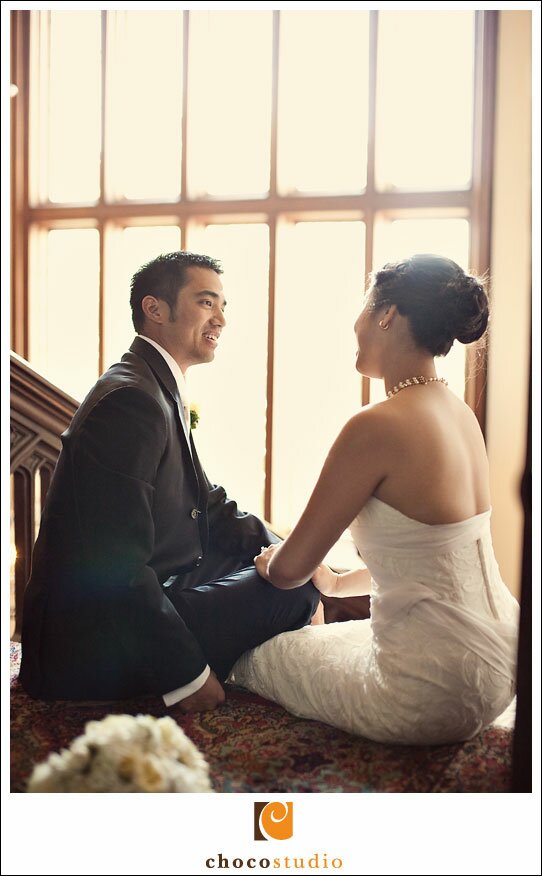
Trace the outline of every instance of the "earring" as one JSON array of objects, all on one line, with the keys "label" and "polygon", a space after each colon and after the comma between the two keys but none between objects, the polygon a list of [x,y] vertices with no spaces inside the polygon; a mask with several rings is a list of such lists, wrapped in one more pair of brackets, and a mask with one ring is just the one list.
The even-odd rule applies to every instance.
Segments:
[{"label": "earring", "polygon": [[385,331],[389,329],[389,324],[386,324],[383,319],[379,321],[379,326],[381,329]]}]

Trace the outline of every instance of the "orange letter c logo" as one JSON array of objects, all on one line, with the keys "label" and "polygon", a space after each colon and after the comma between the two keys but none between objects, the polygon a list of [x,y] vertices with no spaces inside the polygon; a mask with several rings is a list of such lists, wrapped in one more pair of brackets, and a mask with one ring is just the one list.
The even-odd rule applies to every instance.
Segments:
[{"label": "orange letter c logo", "polygon": [[273,802],[263,802],[254,804],[254,838],[257,840],[283,840],[291,838],[293,834],[293,802],[286,802],[277,801]]}]

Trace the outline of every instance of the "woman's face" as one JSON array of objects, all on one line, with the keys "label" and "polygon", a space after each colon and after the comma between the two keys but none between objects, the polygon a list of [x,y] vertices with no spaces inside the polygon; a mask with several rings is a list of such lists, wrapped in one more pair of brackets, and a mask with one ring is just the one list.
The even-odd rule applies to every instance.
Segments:
[{"label": "woman's face", "polygon": [[379,340],[378,323],[378,314],[381,308],[375,308],[373,295],[370,289],[365,298],[363,307],[354,325],[354,330],[358,345],[356,360],[356,371],[369,377],[381,377],[381,371],[379,362],[381,351]]}]

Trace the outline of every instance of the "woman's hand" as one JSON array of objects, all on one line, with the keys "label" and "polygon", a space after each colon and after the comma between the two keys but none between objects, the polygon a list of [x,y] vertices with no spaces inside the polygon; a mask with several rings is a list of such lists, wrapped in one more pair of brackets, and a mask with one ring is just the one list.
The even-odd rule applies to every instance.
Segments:
[{"label": "woman's hand", "polygon": [[254,561],[256,570],[261,577],[270,582],[270,579],[268,573],[268,566],[271,558],[278,545],[274,544],[267,547],[262,547],[260,554],[254,557]]},{"label": "woman's hand", "polygon": [[324,564],[320,564],[313,573],[311,581],[314,585],[323,595],[330,596],[336,595],[337,584],[339,576]]}]

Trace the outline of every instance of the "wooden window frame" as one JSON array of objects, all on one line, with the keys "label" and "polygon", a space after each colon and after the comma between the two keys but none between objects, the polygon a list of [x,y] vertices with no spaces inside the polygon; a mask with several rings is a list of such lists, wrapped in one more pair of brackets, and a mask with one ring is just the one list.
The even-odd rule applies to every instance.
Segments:
[{"label": "wooden window frame", "polygon": [[[78,227],[89,223],[100,232],[100,278],[99,289],[100,373],[103,369],[105,234],[108,224],[126,225],[143,220],[148,224],[172,223],[180,228],[182,245],[186,240],[186,230],[191,222],[207,224],[214,221],[267,222],[270,234],[267,377],[267,412],[264,516],[270,520],[273,448],[274,343],[277,224],[281,218],[293,221],[304,219],[358,219],[365,223],[365,272],[371,273],[375,218],[383,213],[416,215],[425,209],[468,217],[470,229],[470,268],[478,273],[490,275],[490,258],[496,58],[498,11],[475,11],[475,48],[472,181],[469,189],[437,192],[379,192],[375,186],[375,141],[378,11],[369,12],[369,129],[366,188],[361,194],[341,195],[280,194],[277,185],[277,148],[280,11],[273,11],[270,193],[259,198],[189,198],[187,185],[188,47],[190,36],[190,12],[183,11],[183,90],[181,194],[176,202],[107,201],[104,196],[105,161],[105,105],[107,12],[102,11],[102,148],[100,200],[88,205],[29,204],[29,141],[30,11],[11,11],[11,76],[19,91],[11,110],[11,309],[12,349],[27,360],[29,352],[28,237],[32,228]],[[473,377],[467,382],[465,397],[485,431],[487,360],[475,366]],[[369,379],[361,378],[361,404],[369,402]],[[473,353],[469,350],[467,368],[473,365]]]}]

